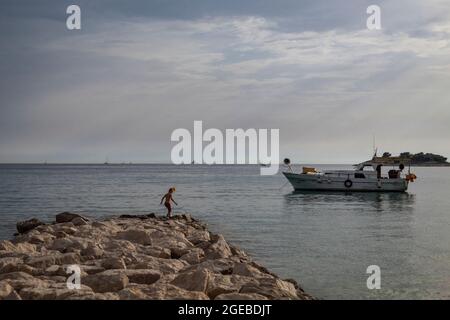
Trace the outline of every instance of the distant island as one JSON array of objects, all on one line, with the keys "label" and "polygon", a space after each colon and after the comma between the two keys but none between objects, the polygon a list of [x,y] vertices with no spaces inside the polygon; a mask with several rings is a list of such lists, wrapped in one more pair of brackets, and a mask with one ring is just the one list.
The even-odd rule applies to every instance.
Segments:
[{"label": "distant island", "polygon": [[[401,152],[399,158],[408,159],[411,165],[416,166],[450,166],[450,164],[444,156],[431,153],[425,153],[421,152],[419,153],[413,154],[409,152]],[[390,157],[392,156],[389,152],[385,152],[382,157]]]}]

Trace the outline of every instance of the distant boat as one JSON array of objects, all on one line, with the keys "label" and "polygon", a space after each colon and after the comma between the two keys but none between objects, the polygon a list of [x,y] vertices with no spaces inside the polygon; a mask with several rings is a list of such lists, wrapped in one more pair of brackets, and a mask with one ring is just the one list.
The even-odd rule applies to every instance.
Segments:
[{"label": "distant boat", "polygon": [[[321,171],[311,167],[303,167],[302,173],[294,173],[291,168],[289,159],[285,159],[284,163],[288,166],[290,172],[283,172],[283,174],[291,184],[296,191],[301,190],[349,191],[376,191],[381,192],[388,191],[405,192],[408,188],[409,182],[414,182],[417,178],[415,174],[411,173],[410,168],[406,174],[402,173],[405,167],[405,164],[409,165],[408,159],[397,157],[377,157],[375,154],[372,159],[356,165],[354,170],[333,170]],[[391,166],[394,168],[388,172],[388,176],[383,176],[381,171],[382,166]],[[363,170],[367,167],[371,167],[373,170]],[[396,167],[400,168],[398,170],[394,169]]]}]

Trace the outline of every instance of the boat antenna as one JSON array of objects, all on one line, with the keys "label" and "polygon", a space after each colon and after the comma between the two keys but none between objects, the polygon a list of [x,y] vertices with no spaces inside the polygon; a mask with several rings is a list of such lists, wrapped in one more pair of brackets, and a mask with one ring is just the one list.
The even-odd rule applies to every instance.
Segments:
[{"label": "boat antenna", "polygon": [[375,135],[373,135],[373,155],[374,153],[373,157],[376,157],[377,155],[376,139]]}]

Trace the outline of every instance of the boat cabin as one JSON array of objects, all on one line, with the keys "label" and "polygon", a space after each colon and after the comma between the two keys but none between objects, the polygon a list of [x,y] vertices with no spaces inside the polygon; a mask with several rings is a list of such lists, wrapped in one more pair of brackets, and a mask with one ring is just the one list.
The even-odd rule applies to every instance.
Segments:
[{"label": "boat cabin", "polygon": [[356,171],[363,171],[367,167],[371,167],[376,173],[378,179],[387,178],[382,176],[382,166],[392,166],[392,169],[388,171],[388,179],[401,179],[401,174],[405,168],[405,164],[409,166],[408,171],[408,176],[410,173],[410,159],[406,158],[398,157],[378,157],[374,156],[371,160],[366,161],[356,165],[355,166]]}]

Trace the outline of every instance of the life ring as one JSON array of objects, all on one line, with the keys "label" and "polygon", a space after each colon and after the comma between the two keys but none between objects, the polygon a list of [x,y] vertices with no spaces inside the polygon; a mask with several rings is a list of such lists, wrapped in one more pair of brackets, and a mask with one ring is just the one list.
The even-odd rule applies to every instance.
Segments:
[{"label": "life ring", "polygon": [[350,188],[352,187],[353,183],[351,180],[347,179],[344,183],[344,184],[346,188]]}]

